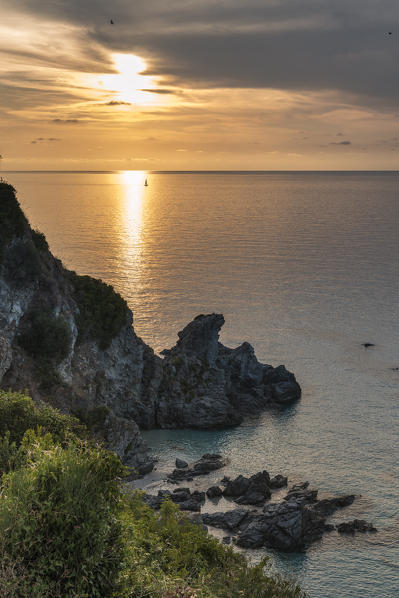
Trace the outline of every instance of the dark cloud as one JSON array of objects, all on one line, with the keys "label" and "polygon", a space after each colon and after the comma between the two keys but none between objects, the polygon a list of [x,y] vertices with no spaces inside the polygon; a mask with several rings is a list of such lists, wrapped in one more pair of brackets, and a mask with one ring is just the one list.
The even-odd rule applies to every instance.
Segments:
[{"label": "dark cloud", "polygon": [[[364,104],[376,103],[391,108],[399,99],[399,79],[396,72],[399,59],[399,45],[390,42],[385,33],[399,27],[399,10],[397,0],[384,0],[384,7],[374,0],[253,0],[200,0],[135,0],[114,0],[111,11],[109,0],[40,0],[13,0],[13,8],[49,19],[55,19],[81,28],[79,61],[72,59],[82,71],[110,69],[108,51],[137,53],[149,63],[148,73],[164,77],[165,84],[198,87],[277,88],[291,90],[338,90],[361,97]],[[61,50],[52,58],[60,63]],[[111,17],[115,22],[114,26],[108,25]]]},{"label": "dark cloud", "polygon": [[131,103],[130,102],[122,101],[112,100],[110,101],[105,103],[102,105],[109,106],[114,106],[127,105],[131,105]]},{"label": "dark cloud", "polygon": [[348,140],[343,140],[345,141],[337,142],[332,142],[328,145],[330,145],[347,146],[352,144],[352,142]]},{"label": "dark cloud", "polygon": [[155,89],[141,89],[140,91],[151,93],[160,94],[173,94],[175,93],[173,90],[165,88],[157,88]]},{"label": "dark cloud", "polygon": [[51,121],[58,124],[76,124],[80,122],[82,122],[77,119],[64,119],[56,118]]},{"label": "dark cloud", "polygon": [[47,138],[39,137],[29,142],[32,144],[34,144],[46,142],[57,142],[62,140],[59,138],[51,137]]}]

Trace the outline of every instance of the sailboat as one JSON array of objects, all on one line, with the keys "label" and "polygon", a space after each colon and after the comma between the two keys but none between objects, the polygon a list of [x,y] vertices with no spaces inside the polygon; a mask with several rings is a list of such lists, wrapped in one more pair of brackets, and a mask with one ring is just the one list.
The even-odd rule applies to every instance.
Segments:
[{"label": "sailboat", "polygon": [[148,182],[146,178],[145,181],[144,186],[148,186]]}]

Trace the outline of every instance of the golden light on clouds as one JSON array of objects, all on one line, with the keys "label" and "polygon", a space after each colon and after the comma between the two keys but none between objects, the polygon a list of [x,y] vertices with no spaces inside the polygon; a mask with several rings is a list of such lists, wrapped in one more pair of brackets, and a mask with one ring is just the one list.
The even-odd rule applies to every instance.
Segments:
[{"label": "golden light on clouds", "polygon": [[[85,84],[93,88],[94,92],[99,91],[110,97],[110,101],[118,102],[121,102],[120,106],[123,107],[124,103],[146,106],[162,105],[170,103],[170,99],[161,94],[157,94],[157,82],[154,78],[144,74],[147,66],[144,60],[138,56],[133,54],[128,54],[114,53],[111,57],[115,67],[116,73],[104,74],[99,76],[92,74],[85,78]],[[154,89],[154,93],[150,92]]]},{"label": "golden light on clouds", "polygon": [[[351,0],[362,6],[363,23],[342,17],[340,24],[328,0],[320,0],[320,11],[310,3],[299,11],[269,2],[229,0],[218,7],[211,0],[198,3],[169,2],[166,11],[161,1],[138,3],[120,0],[116,15],[109,15],[109,6],[94,0],[44,0],[39,3],[15,0],[4,5],[0,26],[0,151],[3,169],[121,169],[144,165],[152,170],[211,169],[396,169],[399,143],[396,66],[399,55],[399,47],[383,33],[388,25],[377,22],[382,13],[376,8],[363,10],[364,0]],[[397,8],[384,14],[392,29]],[[336,0],[345,14],[348,0]]]}]

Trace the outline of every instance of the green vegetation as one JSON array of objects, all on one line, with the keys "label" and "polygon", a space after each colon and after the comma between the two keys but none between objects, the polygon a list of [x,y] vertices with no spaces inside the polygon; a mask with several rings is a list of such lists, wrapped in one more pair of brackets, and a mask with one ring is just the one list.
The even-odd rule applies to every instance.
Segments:
[{"label": "green vegetation", "polygon": [[38,251],[47,251],[49,248],[47,241],[44,234],[41,231],[37,230],[32,230],[32,240],[35,246]]},{"label": "green vegetation", "polygon": [[126,494],[121,483],[125,470],[118,458],[86,438],[85,428],[74,418],[63,415],[49,407],[39,410],[26,395],[0,391],[0,585],[2,598],[159,598],[303,598],[303,593],[292,584],[266,572],[264,563],[250,568],[245,559],[204,532],[201,526],[191,523],[176,505],[167,500],[157,514],[144,504],[140,493]]},{"label": "green vegetation", "polygon": [[40,428],[44,433],[50,433],[55,441],[62,444],[71,436],[82,438],[86,435],[85,428],[78,419],[69,415],[62,414],[58,411],[50,406],[46,406],[39,409],[34,403],[30,397],[22,393],[0,390],[0,437],[4,437],[8,433],[11,442],[15,442],[19,447],[21,443],[24,435],[27,430]]},{"label": "green vegetation", "polygon": [[24,233],[26,225],[26,221],[15,195],[15,189],[10,185],[0,178],[0,265],[2,264],[3,258],[3,251],[7,244],[11,241],[13,237],[21,237]]},{"label": "green vegetation", "polygon": [[82,422],[93,435],[100,434],[100,435],[104,432],[105,422],[110,412],[109,408],[106,406],[97,406],[90,409],[85,410],[81,409],[77,410],[75,414],[78,419]]},{"label": "green vegetation", "polygon": [[104,350],[109,347],[113,339],[127,322],[128,307],[125,301],[119,294],[115,292],[112,286],[106,284],[100,280],[87,276],[80,276],[73,272],[69,273],[74,291],[74,297],[77,303],[79,310],[79,314],[76,321],[79,333],[78,342],[83,342],[84,340],[91,339],[98,341],[100,349]]},{"label": "green vegetation", "polygon": [[18,340],[20,345],[26,350],[28,354],[35,358],[41,358],[51,360],[55,363],[62,361],[67,355],[70,347],[71,339],[69,328],[67,323],[62,317],[58,317],[49,309],[43,306],[31,310],[26,316],[27,324],[26,330],[20,335]]}]

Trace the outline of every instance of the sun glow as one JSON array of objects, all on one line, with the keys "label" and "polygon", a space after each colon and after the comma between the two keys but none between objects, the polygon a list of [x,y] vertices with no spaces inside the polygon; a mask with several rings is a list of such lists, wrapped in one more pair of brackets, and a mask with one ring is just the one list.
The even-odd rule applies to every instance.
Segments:
[{"label": "sun glow", "polygon": [[[112,99],[116,101],[140,105],[144,106],[165,103],[165,99],[156,94],[156,82],[154,78],[143,74],[147,67],[146,63],[139,56],[131,54],[113,54],[113,59],[117,73],[103,75],[99,82],[104,91],[108,90],[113,95]],[[150,92],[155,89],[155,93]]]}]

